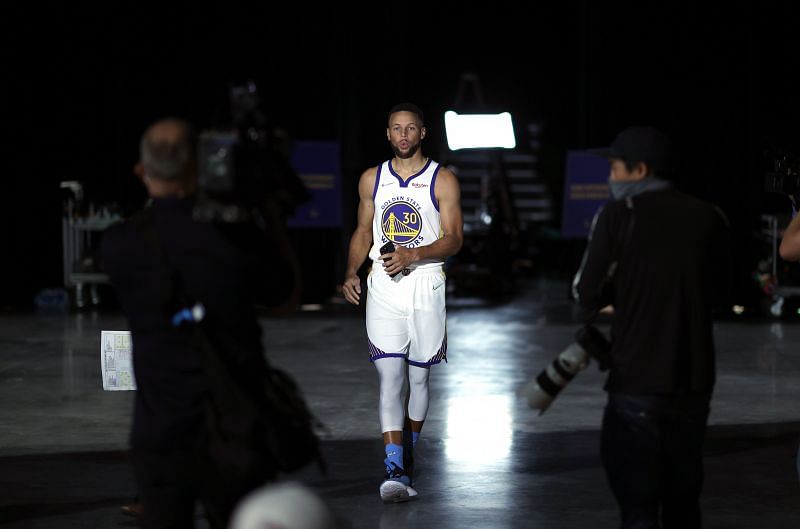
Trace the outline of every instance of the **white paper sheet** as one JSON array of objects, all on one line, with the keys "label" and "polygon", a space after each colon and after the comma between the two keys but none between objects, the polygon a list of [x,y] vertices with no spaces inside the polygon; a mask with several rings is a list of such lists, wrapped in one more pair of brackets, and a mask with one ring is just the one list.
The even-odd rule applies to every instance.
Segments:
[{"label": "white paper sheet", "polygon": [[115,331],[101,330],[101,367],[103,390],[115,391],[136,390],[132,361],[132,344],[130,331]]}]

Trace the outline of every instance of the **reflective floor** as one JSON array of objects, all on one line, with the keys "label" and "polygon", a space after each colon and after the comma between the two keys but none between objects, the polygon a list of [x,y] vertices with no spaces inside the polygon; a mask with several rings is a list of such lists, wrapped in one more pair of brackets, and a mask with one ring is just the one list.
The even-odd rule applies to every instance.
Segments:
[{"label": "reflective floor", "polygon": [[[328,430],[323,441],[330,472],[324,477],[311,468],[288,478],[303,481],[319,493],[350,528],[617,528],[618,514],[599,461],[599,426],[604,399],[603,376],[594,365],[580,373],[541,417],[515,395],[515,390],[536,374],[570,341],[576,326],[564,284],[534,279],[523,285],[515,299],[491,306],[464,298],[451,298],[448,311],[449,363],[433,367],[431,408],[418,449],[418,498],[406,504],[383,505],[378,498],[383,456],[376,410],[377,376],[367,357],[362,313],[358,309],[335,305],[286,319],[264,319],[265,339],[271,359],[295,375]],[[103,392],[100,374],[100,330],[124,330],[126,322],[118,313],[106,312],[55,316],[3,316],[0,320],[0,527],[61,529],[135,527],[135,520],[120,513],[119,507],[134,495],[134,487],[125,449],[132,401],[130,392]],[[800,528],[800,488],[794,463],[800,434],[800,323],[773,321],[717,322],[718,378],[706,451],[706,483],[702,503],[707,529]]]}]

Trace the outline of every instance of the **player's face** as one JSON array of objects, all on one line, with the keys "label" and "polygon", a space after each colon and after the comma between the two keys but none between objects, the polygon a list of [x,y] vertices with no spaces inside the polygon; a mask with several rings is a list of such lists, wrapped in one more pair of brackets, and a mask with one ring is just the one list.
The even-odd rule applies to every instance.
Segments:
[{"label": "player's face", "polygon": [[389,125],[387,129],[387,137],[397,158],[411,158],[420,148],[421,141],[425,136],[425,128],[419,122],[418,118],[414,113],[403,111],[394,113],[390,116]]}]

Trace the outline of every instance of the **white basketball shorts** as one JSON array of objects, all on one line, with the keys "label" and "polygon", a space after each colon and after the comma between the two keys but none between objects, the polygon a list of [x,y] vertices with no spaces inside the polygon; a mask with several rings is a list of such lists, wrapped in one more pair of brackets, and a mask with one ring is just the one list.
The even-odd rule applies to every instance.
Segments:
[{"label": "white basketball shorts", "polygon": [[369,344],[370,362],[387,357],[404,357],[409,364],[421,367],[428,367],[446,360],[447,342],[446,336],[445,275],[441,267],[415,269],[408,275],[399,274],[393,278],[385,273],[380,263],[376,263],[367,279],[366,325]]}]

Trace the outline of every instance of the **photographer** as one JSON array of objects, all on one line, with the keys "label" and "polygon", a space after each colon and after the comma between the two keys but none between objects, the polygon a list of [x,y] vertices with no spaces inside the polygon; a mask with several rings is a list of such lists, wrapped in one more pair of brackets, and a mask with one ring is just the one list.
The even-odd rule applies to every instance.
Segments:
[{"label": "photographer", "polygon": [[165,119],[152,124],[141,137],[140,161],[135,168],[151,199],[147,208],[129,220],[107,229],[101,242],[105,266],[129,324],[134,347],[133,363],[137,385],[130,446],[138,493],[143,509],[141,527],[193,527],[195,501],[201,502],[211,528],[225,528],[237,500],[275,475],[272,463],[256,447],[241,447],[249,457],[246,468],[233,468],[212,455],[204,429],[211,383],[204,370],[203,356],[186,325],[176,325],[175,285],[179,283],[183,290],[204,306],[203,327],[235,383],[245,392],[256,396],[260,375],[266,367],[256,304],[274,305],[283,301],[294,286],[287,236],[275,215],[262,216],[267,222],[218,223],[197,221],[193,214],[196,201],[196,142],[188,123],[178,119]]},{"label": "photographer", "polygon": [[712,311],[716,295],[725,290],[718,280],[727,278],[728,248],[728,223],[718,208],[673,189],[671,183],[663,178],[668,168],[670,141],[653,127],[631,127],[622,131],[608,149],[594,151],[610,160],[610,187],[614,199],[596,215],[582,264],[574,282],[574,293],[580,305],[592,314],[606,306],[613,305],[611,364],[605,388],[609,396],[602,423],[601,455],[608,481],[620,508],[623,528],[698,529],[701,525],[699,498],[701,492],[703,445],[715,375]]}]

